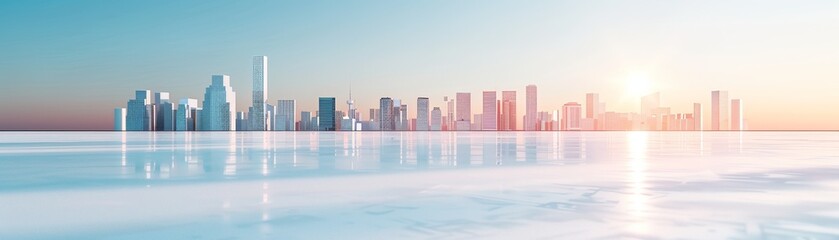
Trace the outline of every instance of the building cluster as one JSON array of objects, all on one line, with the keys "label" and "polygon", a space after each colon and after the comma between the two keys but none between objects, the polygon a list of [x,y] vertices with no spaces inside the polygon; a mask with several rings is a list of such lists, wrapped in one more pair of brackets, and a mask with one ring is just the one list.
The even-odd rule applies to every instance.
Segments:
[{"label": "building cluster", "polygon": [[[698,131],[703,130],[702,104],[693,103],[693,111],[689,113],[673,113],[669,107],[660,106],[660,93],[655,93],[642,97],[639,112],[627,113],[606,111],[606,103],[600,102],[598,93],[586,93],[585,105],[575,102],[565,103],[560,110],[548,111],[537,111],[537,88],[534,84],[525,87],[525,113],[520,120],[517,114],[517,91],[501,91],[499,100],[497,91],[482,91],[481,113],[472,113],[471,93],[465,92],[456,93],[454,98],[443,97],[445,111],[438,106],[431,106],[428,97],[417,97],[414,118],[408,116],[409,108],[407,102],[389,97],[380,97],[378,107],[369,109],[369,114],[364,121],[361,112],[357,110],[350,90],[346,111],[338,110],[336,97],[319,97],[317,111],[297,111],[295,100],[278,100],[275,105],[269,104],[267,91],[268,79],[268,57],[256,55],[253,59],[253,94],[252,103],[247,112],[236,112],[236,95],[230,84],[230,77],[226,75],[212,75],[211,83],[205,90],[204,98],[200,107],[197,99],[185,98],[176,103],[169,99],[169,92],[156,92],[152,103],[152,92],[148,90],[137,90],[134,99],[128,100],[126,108],[115,108],[114,113],[114,130],[121,131],[513,131],[517,130],[534,131],[586,131],[605,130]],[[711,130],[745,130],[741,99],[729,99],[728,91],[712,91],[711,96]]]}]

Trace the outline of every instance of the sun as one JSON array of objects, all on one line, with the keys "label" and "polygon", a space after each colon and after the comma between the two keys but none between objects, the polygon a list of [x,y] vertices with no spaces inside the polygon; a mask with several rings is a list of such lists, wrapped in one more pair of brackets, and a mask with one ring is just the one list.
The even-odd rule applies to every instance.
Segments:
[{"label": "sun", "polygon": [[626,85],[625,89],[628,96],[639,97],[643,96],[647,94],[651,91],[652,87],[652,81],[648,74],[642,73],[635,73],[628,76],[626,80]]}]

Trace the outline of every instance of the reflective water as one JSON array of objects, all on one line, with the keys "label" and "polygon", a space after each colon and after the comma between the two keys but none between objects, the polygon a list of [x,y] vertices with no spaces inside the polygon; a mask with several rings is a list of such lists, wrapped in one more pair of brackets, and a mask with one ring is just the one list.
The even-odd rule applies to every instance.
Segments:
[{"label": "reflective water", "polygon": [[592,238],[781,239],[786,238],[839,239],[839,134],[832,132],[561,132],[475,132],[255,133],[0,132],[0,239],[523,239]]}]

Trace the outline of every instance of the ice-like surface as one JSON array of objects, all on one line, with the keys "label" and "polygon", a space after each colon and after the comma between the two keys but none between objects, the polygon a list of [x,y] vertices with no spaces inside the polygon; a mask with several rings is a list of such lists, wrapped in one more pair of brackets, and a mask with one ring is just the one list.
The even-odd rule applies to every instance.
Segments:
[{"label": "ice-like surface", "polygon": [[839,132],[821,132],[396,132],[332,133],[328,132],[240,133],[0,132],[0,239],[564,239],[598,238],[769,239],[800,238],[839,239]]}]

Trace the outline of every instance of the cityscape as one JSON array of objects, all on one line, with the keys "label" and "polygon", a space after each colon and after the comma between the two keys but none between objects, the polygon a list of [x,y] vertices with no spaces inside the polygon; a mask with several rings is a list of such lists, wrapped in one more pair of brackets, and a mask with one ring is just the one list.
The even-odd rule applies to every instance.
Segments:
[{"label": "cityscape", "polygon": [[[519,95],[517,91],[505,90],[501,91],[491,90],[481,92],[480,114],[475,112],[471,102],[472,92],[458,92],[452,97],[445,96],[442,100],[445,106],[431,106],[428,97],[417,97],[416,102],[384,96],[380,98],[378,106],[362,111],[355,106],[351,86],[346,105],[339,105],[338,98],[330,96],[318,97],[315,111],[297,109],[296,99],[279,99],[274,106],[268,97],[268,56],[254,56],[253,61],[252,105],[245,111],[236,111],[236,93],[230,83],[232,78],[227,75],[212,75],[210,85],[206,87],[203,100],[192,98],[183,98],[176,102],[170,98],[170,92],[143,90],[137,90],[133,99],[128,100],[126,107],[114,108],[114,131],[121,131],[627,131],[631,130],[654,131],[739,131],[748,130],[743,115],[743,99],[730,98],[728,91],[721,90],[711,91],[711,118],[702,115],[703,105],[695,101],[692,112],[673,112],[670,107],[662,106],[660,92],[649,93],[641,97],[637,112],[620,112],[608,111],[606,102],[601,102],[598,93],[586,93],[583,102],[570,102],[563,104],[561,109],[549,110],[539,109],[538,89],[537,85],[527,85],[524,92],[525,116],[517,116],[516,105]],[[710,129],[705,129],[703,123],[710,120]],[[415,117],[409,118],[409,111],[414,111]]]}]

